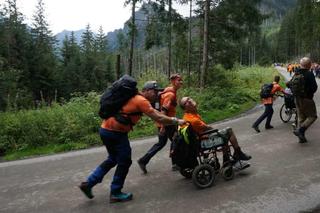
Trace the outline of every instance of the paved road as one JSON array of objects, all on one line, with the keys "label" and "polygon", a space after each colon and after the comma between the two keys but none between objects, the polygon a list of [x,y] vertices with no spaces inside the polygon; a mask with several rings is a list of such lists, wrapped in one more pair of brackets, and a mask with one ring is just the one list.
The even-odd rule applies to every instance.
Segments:
[{"label": "paved road", "polygon": [[[235,180],[225,181],[219,175],[213,187],[203,190],[196,189],[190,180],[184,179],[179,173],[171,171],[168,155],[168,150],[161,151],[150,163],[148,175],[142,175],[136,163],[137,159],[155,142],[157,138],[151,138],[132,142],[133,156],[133,163],[126,182],[125,190],[134,193],[134,200],[126,203],[109,204],[108,200],[110,180],[114,170],[107,175],[102,183],[94,189],[95,199],[87,200],[80,192],[77,186],[89,173],[93,168],[103,160],[106,154],[103,147],[69,153],[12,162],[0,163],[0,212],[37,212],[41,213],[52,212],[128,212],[132,213],[169,212],[211,212],[289,212],[315,212],[320,211],[320,149],[319,134],[320,124],[319,120],[313,125],[307,133],[308,143],[304,144],[297,143],[297,138],[292,134],[290,125],[282,123],[279,118],[279,110],[282,100],[278,100],[275,106],[274,118],[272,123],[275,128],[267,131],[261,127],[262,133],[256,133],[249,127],[262,112],[262,106],[245,116],[217,124],[217,127],[231,126],[234,130],[244,150],[253,156],[251,168],[236,174]],[[320,97],[319,92],[315,95],[319,110]]]}]

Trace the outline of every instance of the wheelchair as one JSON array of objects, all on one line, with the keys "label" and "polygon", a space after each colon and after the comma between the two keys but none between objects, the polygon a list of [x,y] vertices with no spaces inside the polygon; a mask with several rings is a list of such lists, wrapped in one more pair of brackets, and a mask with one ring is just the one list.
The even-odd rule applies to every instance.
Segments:
[{"label": "wheelchair", "polygon": [[[200,144],[197,151],[196,162],[192,163],[190,167],[180,167],[180,174],[187,178],[192,178],[193,184],[198,188],[202,189],[210,187],[214,184],[216,175],[220,173],[222,175],[223,179],[227,181],[233,179],[235,174],[235,171],[239,171],[248,168],[251,164],[241,162],[234,159],[231,153],[231,145],[228,145],[228,138],[224,138],[217,129],[213,129],[203,133],[201,136],[201,140],[194,142]],[[223,152],[230,160],[221,165],[219,161],[218,154],[219,152]]]},{"label": "wheelchair", "polygon": [[284,102],[280,109],[280,119],[285,123],[289,122],[293,116],[294,118],[293,126],[297,127],[297,110],[295,104],[293,95],[289,95],[287,94],[283,96],[280,97],[284,97]]}]

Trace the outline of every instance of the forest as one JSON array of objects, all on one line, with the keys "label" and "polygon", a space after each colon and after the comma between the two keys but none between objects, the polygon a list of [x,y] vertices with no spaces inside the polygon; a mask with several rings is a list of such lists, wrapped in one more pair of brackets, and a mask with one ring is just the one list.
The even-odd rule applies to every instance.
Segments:
[{"label": "forest", "polygon": [[[115,80],[127,72],[138,80],[140,87],[144,80],[157,79],[162,86],[166,86],[168,75],[179,71],[184,77],[185,85],[182,94],[195,94],[202,91],[199,97],[203,112],[207,114],[207,121],[215,121],[217,116],[212,114],[212,108],[227,110],[221,118],[236,114],[253,105],[258,100],[255,92],[262,82],[270,79],[273,73],[268,67],[274,62],[285,63],[295,61],[302,56],[308,55],[315,61],[319,61],[320,53],[320,3],[314,0],[290,0],[282,1],[260,0],[176,0],[177,3],[190,5],[190,17],[183,17],[172,8],[172,0],[127,0],[123,2],[126,7],[132,8],[132,15],[125,25],[124,29],[118,31],[115,43],[108,43],[107,36],[101,26],[97,34],[91,30],[90,23],[86,26],[79,43],[73,32],[64,38],[61,45],[51,31],[45,14],[46,6],[42,0],[38,0],[33,17],[32,25],[25,24],[24,16],[18,9],[16,0],[7,0],[0,7],[0,117],[1,122],[0,153],[19,150],[44,144],[52,139],[54,144],[70,143],[67,149],[81,148],[88,145],[70,145],[81,137],[81,141],[88,141],[94,145],[100,140],[90,134],[96,133],[100,121],[96,114],[99,96]],[[26,137],[30,129],[25,128],[20,119],[24,120],[34,132],[30,138]],[[64,121],[64,132],[59,127]],[[86,124],[90,124],[86,130],[81,130]],[[79,116],[77,121],[73,120],[75,114]],[[49,120],[56,125],[51,126]],[[269,75],[264,74],[269,69]],[[149,129],[150,135],[154,131]],[[148,126],[149,122],[142,124]]]},{"label": "forest", "polygon": [[[133,8],[132,18],[127,23],[127,29],[118,33],[117,38],[117,49],[111,50],[102,27],[97,34],[93,32],[88,24],[78,44],[73,34],[65,37],[62,46],[57,46],[57,40],[50,30],[45,14],[46,7],[43,1],[39,0],[33,18],[32,26],[25,25],[23,14],[18,10],[16,0],[6,0],[5,4],[0,7],[0,110],[36,108],[40,103],[50,105],[53,101],[62,102],[71,98],[72,94],[82,94],[92,91],[101,92],[120,75],[127,72],[134,76],[139,76],[147,72],[156,72],[168,75],[172,70],[186,74],[190,80],[192,74],[197,80],[200,87],[208,86],[208,82],[204,82],[204,77],[213,65],[220,64],[229,69],[236,63],[251,65],[257,63],[267,64],[272,62],[271,57],[267,58],[261,50],[263,43],[263,39],[259,35],[260,26],[266,15],[262,15],[258,9],[259,0],[223,1],[191,1],[192,10],[195,15],[188,18],[184,18],[171,8],[172,1],[159,0],[155,1],[125,1],[126,6]],[[144,21],[135,18],[136,7],[144,12]],[[137,29],[142,21],[145,26],[144,32]],[[143,36],[142,45],[138,46],[136,40]],[[117,74],[117,59],[121,60]],[[184,4],[190,3],[189,1],[179,1]]]}]

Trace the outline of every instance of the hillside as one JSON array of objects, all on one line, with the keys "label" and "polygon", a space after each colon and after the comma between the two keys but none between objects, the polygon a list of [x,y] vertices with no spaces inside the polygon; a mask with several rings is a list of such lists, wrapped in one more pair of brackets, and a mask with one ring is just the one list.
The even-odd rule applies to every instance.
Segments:
[{"label": "hillside", "polygon": [[290,10],[295,5],[297,0],[262,0],[260,4],[260,10],[264,13],[271,13],[273,14],[273,18],[280,19],[285,15],[289,8]]},{"label": "hillside", "polygon": [[[260,4],[260,9],[263,14],[271,14],[270,19],[272,23],[277,22],[274,24],[279,25],[281,21],[281,18],[285,15],[287,11],[295,5],[296,0],[262,0]],[[145,11],[141,9],[136,11],[136,22],[137,28],[136,47],[142,47],[144,44],[146,21],[147,19]],[[118,49],[118,42],[117,35],[122,32],[125,36],[128,32],[128,22],[131,20],[128,20],[121,29],[117,29],[111,32],[105,32],[107,37],[109,48],[112,51]],[[70,36],[71,31],[65,30],[56,35],[60,47],[62,42],[66,35]],[[74,31],[75,36],[78,42],[80,42],[82,33],[86,30],[82,29]],[[268,24],[270,27],[270,22]]]}]

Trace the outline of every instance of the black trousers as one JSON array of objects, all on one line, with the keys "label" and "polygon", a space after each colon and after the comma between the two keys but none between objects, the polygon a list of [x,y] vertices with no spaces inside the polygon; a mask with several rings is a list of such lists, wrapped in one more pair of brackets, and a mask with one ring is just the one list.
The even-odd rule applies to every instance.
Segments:
[{"label": "black trousers", "polygon": [[177,127],[175,126],[166,126],[165,128],[165,132],[161,134],[159,131],[158,138],[158,142],[151,147],[148,151],[139,161],[144,164],[148,164],[152,157],[164,147],[169,139],[170,139],[171,143],[171,150],[172,148],[173,142],[172,144],[173,138],[177,131]]},{"label": "black trousers", "polygon": [[265,104],[264,107],[265,105],[265,110],[263,114],[254,122],[253,127],[258,127],[261,122],[265,119],[266,119],[265,127],[269,127],[270,125],[274,110],[273,109],[273,104]]}]

